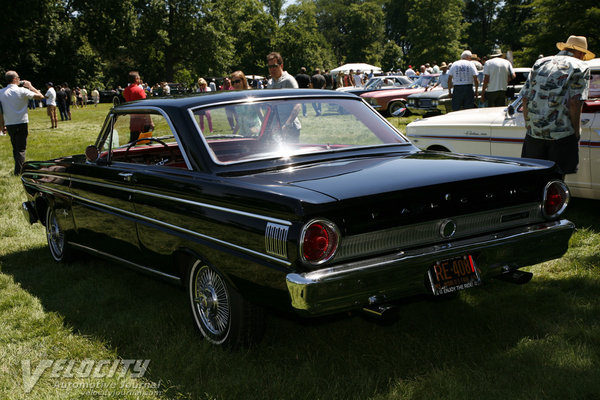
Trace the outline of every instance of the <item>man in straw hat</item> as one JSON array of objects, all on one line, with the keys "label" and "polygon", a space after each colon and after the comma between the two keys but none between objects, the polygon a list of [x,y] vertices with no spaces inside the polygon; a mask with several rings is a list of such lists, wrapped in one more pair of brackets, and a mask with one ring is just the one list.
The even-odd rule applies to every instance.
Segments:
[{"label": "man in straw hat", "polygon": [[516,77],[512,64],[501,56],[503,55],[499,46],[495,46],[493,52],[488,56],[489,60],[484,64],[483,68],[484,76],[482,89],[481,102],[487,102],[487,107],[501,107],[506,105],[506,93],[508,82]]},{"label": "man in straw hat", "polygon": [[543,58],[537,60],[521,92],[523,99],[523,111],[526,127],[526,134],[522,150],[522,157],[545,159],[556,162],[563,174],[577,173],[578,157],[578,144],[580,137],[580,120],[583,101],[587,99],[590,79],[590,69],[582,60],[590,60],[596,56],[587,49],[587,39],[582,36],[570,36],[565,43],[561,42],[555,44],[560,51],[557,55]]}]

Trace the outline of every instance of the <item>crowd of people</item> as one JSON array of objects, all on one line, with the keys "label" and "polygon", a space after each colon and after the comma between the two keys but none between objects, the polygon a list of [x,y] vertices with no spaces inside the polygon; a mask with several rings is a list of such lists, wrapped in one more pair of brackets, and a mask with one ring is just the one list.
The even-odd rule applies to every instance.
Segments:
[{"label": "crowd of people", "polygon": [[[564,173],[573,173],[577,171],[580,121],[583,100],[587,99],[591,71],[582,61],[593,58],[594,54],[587,49],[587,39],[582,36],[570,36],[565,43],[556,43],[560,51],[556,56],[542,57],[536,62],[521,94],[523,98],[523,111],[527,131],[521,156],[554,160]],[[5,75],[6,87],[0,90],[0,133],[10,135],[15,165],[13,174],[18,175],[24,162],[28,130],[28,107],[31,103],[45,99],[52,129],[58,127],[57,107],[62,121],[71,119],[71,105],[84,108],[89,100],[86,88],[71,90],[66,82],[55,87],[51,81],[46,84],[47,90],[44,95],[27,80],[21,81],[16,71],[8,71]],[[479,89],[478,71],[483,70],[481,100],[491,106],[505,106],[507,83],[516,76],[512,64],[504,58],[500,48],[495,48],[483,64],[468,50],[463,51],[460,59],[449,64],[441,63],[423,64],[416,72],[411,65],[403,73],[410,77],[431,74],[439,74],[438,84],[448,90],[451,97],[453,110],[475,107]],[[315,69],[311,76],[304,66],[294,77],[285,70],[282,56],[275,51],[266,56],[270,79],[253,77],[249,80],[242,71],[235,71],[218,85],[215,79],[198,78],[196,92],[224,91],[229,90],[302,88],[333,89],[343,86],[361,86],[374,75],[374,71],[351,71],[334,75],[328,70]],[[161,95],[170,95],[172,88],[165,82],[152,88],[143,83],[138,71],[130,71],[129,84],[122,92],[125,101],[143,100],[160,88]],[[283,127],[284,133],[290,141],[297,140],[300,132],[299,112],[306,116],[306,105],[292,106],[287,111]],[[130,141],[136,141],[140,133],[152,130],[150,116],[140,115],[139,120],[132,121]],[[210,114],[207,110],[200,118],[200,128],[204,130],[204,119],[212,133],[212,122]],[[96,88],[91,94],[94,105],[99,103],[99,93]],[[321,110],[313,104],[317,116],[321,115]]]}]

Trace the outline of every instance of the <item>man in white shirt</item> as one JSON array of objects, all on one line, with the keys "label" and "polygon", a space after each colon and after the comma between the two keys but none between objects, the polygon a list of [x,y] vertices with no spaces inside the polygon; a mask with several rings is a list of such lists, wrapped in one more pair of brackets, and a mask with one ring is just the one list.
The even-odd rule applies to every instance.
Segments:
[{"label": "man in white shirt", "polygon": [[7,71],[5,77],[6,87],[0,90],[0,104],[2,111],[2,118],[0,118],[0,125],[7,130],[10,136],[13,149],[13,155],[15,163],[14,174],[20,175],[25,159],[26,146],[28,131],[28,103],[29,99],[40,100],[45,97],[39,90],[35,89],[29,81],[20,81],[19,75],[14,71]]},{"label": "man in white shirt", "polygon": [[46,85],[48,89],[45,95],[46,99],[47,114],[50,118],[51,122],[51,129],[59,127],[57,126],[56,101],[56,97],[57,97],[55,89],[53,87],[53,83],[49,81]]},{"label": "man in white shirt", "polygon": [[512,64],[508,61],[502,58],[502,53],[500,47],[495,47],[493,53],[489,55],[489,60],[485,63],[483,68],[484,74],[484,78],[482,90],[481,101],[483,102],[487,101],[487,107],[501,107],[506,105],[506,93],[508,82],[516,77]]},{"label": "man in white shirt", "polygon": [[462,109],[467,109],[476,107],[474,101],[478,94],[479,83],[477,77],[477,69],[471,60],[472,54],[469,50],[465,50],[461,55],[461,59],[453,63],[449,71],[448,84],[449,94],[452,99],[452,110],[455,111]]}]

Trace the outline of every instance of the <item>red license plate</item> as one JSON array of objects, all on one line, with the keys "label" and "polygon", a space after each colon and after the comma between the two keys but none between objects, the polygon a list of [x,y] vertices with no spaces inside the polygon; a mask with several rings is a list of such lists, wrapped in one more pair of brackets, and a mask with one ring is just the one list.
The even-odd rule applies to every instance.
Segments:
[{"label": "red license plate", "polygon": [[434,295],[442,295],[470,288],[481,284],[481,279],[471,254],[459,257],[439,261],[428,270],[428,274],[432,290]]}]

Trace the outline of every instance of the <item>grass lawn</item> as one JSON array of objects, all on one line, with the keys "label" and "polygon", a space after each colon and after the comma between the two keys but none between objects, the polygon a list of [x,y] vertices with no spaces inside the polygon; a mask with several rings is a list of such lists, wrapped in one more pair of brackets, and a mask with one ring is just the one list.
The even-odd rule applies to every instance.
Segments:
[{"label": "grass lawn", "polygon": [[[96,258],[81,259],[70,265],[58,265],[51,260],[41,224],[27,225],[19,208],[25,197],[19,178],[9,175],[13,165],[9,138],[0,138],[0,394],[0,399],[96,399],[100,398],[187,399],[559,399],[596,399],[600,390],[600,219],[599,202],[574,198],[566,216],[579,226],[567,254],[561,259],[527,268],[535,274],[530,284],[519,286],[497,281],[444,300],[416,299],[400,306],[400,320],[389,325],[377,324],[356,313],[308,320],[276,313],[268,314],[266,335],[262,343],[253,349],[234,352],[218,349],[201,340],[194,327],[182,289]],[[32,110],[27,158],[31,160],[80,153],[94,141],[108,109],[108,105],[73,110],[73,121],[59,123],[59,128],[52,131],[44,109]],[[29,393],[25,393],[24,370],[34,372],[43,360],[91,361],[114,360],[151,360],[143,378],[119,374],[102,378],[67,376],[60,370],[47,369]],[[412,118],[390,118],[400,129]]]}]

